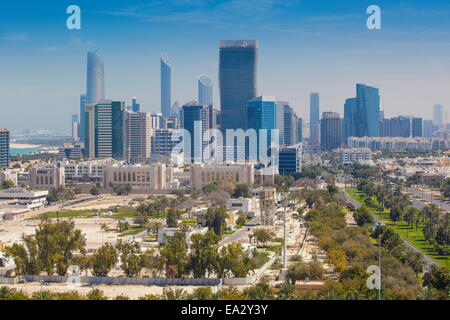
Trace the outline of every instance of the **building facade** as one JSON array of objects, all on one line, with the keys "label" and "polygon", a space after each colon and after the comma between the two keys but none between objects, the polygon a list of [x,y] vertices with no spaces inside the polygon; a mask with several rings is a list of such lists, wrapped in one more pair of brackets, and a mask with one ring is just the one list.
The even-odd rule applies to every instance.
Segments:
[{"label": "building facade", "polygon": [[0,167],[5,167],[5,168],[9,166],[10,154],[10,133],[8,130],[4,129],[0,129]]},{"label": "building facade", "polygon": [[150,113],[142,112],[129,112],[127,115],[127,131],[128,144],[127,151],[129,155],[128,157],[131,162],[144,162],[150,158],[151,150],[151,138],[152,134],[151,123],[151,117]]},{"label": "building facade", "polygon": [[63,167],[59,166],[48,165],[44,166],[34,167],[30,169],[29,178],[29,184],[31,188],[36,189],[48,189],[62,187],[65,185],[65,171]]},{"label": "building facade", "polygon": [[314,144],[319,144],[320,124],[320,102],[319,93],[310,93],[310,141]]},{"label": "building facade", "polygon": [[320,138],[321,142],[321,148],[325,151],[329,151],[337,148],[341,145],[342,141],[342,131],[343,123],[340,117],[339,113],[333,112],[324,112],[323,115],[320,126],[321,130]]},{"label": "building facade", "polygon": [[240,184],[245,183],[251,186],[254,184],[254,170],[253,165],[249,164],[218,165],[212,165],[212,166],[200,164],[193,164],[191,167],[191,188],[197,190],[201,190],[204,185],[216,182],[232,182]]},{"label": "building facade", "polygon": [[164,54],[161,54],[160,62],[161,70],[161,112],[163,116],[170,116],[171,100],[171,70],[172,66],[168,56]]}]

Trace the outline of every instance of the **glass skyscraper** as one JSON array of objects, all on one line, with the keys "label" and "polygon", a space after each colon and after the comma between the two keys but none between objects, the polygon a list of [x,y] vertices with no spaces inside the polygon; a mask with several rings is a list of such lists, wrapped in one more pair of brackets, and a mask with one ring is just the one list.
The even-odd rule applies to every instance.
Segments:
[{"label": "glass skyscraper", "polygon": [[320,105],[319,94],[317,93],[310,93],[310,141],[315,144],[318,144],[319,137],[320,115]]},{"label": "glass skyscraper", "polygon": [[9,152],[10,144],[10,132],[5,129],[1,130],[0,128],[0,167],[7,167],[9,166],[9,162],[10,150]]},{"label": "glass skyscraper", "polygon": [[213,106],[213,84],[211,78],[205,75],[203,75],[198,78],[198,101],[200,105],[205,105],[211,107]]},{"label": "glass skyscraper", "polygon": [[165,118],[166,117],[170,116],[171,100],[171,63],[168,56],[164,54],[161,54],[160,62],[161,68],[161,112]]},{"label": "glass skyscraper", "polygon": [[433,106],[433,122],[438,128],[442,128],[444,125],[444,109],[442,105],[438,104],[437,104]]},{"label": "glass skyscraper", "polygon": [[203,162],[203,154],[208,142],[208,137],[206,134],[209,127],[209,117],[208,106],[202,105],[195,101],[183,105],[181,114],[182,126],[190,135],[190,139],[183,137],[184,146],[183,147],[185,159],[186,160],[192,163],[197,162],[195,163]]},{"label": "glass skyscraper", "polygon": [[360,137],[376,137],[380,135],[379,125],[380,115],[380,102],[379,89],[361,84],[356,84],[356,108],[355,115],[356,115],[354,123],[355,136]]},{"label": "glass skyscraper", "polygon": [[356,107],[356,98],[349,98],[351,99],[346,99],[344,106],[344,141],[347,145],[347,138],[355,136],[355,129]]},{"label": "glass skyscraper", "polygon": [[333,112],[324,112],[321,121],[320,130],[321,130],[320,134],[321,146],[322,150],[329,151],[337,148],[341,145],[342,141],[342,128],[343,130],[342,120],[340,117],[339,113]]},{"label": "glass skyscraper", "polygon": [[220,42],[219,67],[219,80],[221,111],[221,128],[224,132],[228,129],[246,129],[246,105],[248,101],[254,99],[257,95],[257,70],[258,40],[229,40]]}]

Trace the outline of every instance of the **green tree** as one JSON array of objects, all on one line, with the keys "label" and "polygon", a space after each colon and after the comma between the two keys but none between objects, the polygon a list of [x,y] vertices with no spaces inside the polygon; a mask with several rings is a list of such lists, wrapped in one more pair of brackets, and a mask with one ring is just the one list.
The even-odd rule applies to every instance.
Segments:
[{"label": "green tree", "polygon": [[177,232],[174,237],[167,239],[165,246],[160,250],[161,256],[164,260],[166,268],[166,277],[173,278],[181,278],[189,272],[189,266],[188,262],[186,238],[185,234],[181,232]]},{"label": "green tree", "polygon": [[241,197],[248,198],[252,196],[250,192],[250,190],[248,184],[244,183],[242,184],[237,184],[232,195],[233,198],[239,198]]},{"label": "green tree", "polygon": [[226,224],[226,220],[228,216],[226,207],[225,206],[221,206],[219,207],[212,207],[208,208],[207,212],[206,221],[206,225],[218,235],[222,235],[225,231],[227,226]]},{"label": "green tree", "polygon": [[264,245],[268,242],[274,239],[274,234],[271,230],[267,229],[258,229],[253,232],[253,235],[257,243],[261,243]]},{"label": "green tree", "polygon": [[135,277],[139,275],[142,268],[142,263],[140,255],[140,245],[136,242],[125,242],[120,239],[116,245],[116,249],[119,254],[121,263],[121,267],[127,277]]},{"label": "green tree", "polygon": [[367,207],[363,206],[359,208],[354,211],[353,216],[358,226],[371,225],[374,223],[374,219],[372,215],[369,211]]},{"label": "green tree", "polygon": [[112,244],[106,243],[97,249],[92,258],[92,275],[100,277],[107,277],[108,274],[116,264],[118,259],[118,255],[116,250]]},{"label": "green tree", "polygon": [[166,222],[168,227],[174,228],[178,226],[178,220],[179,220],[181,216],[179,211],[177,209],[173,208],[169,208]]},{"label": "green tree", "polygon": [[218,245],[220,238],[213,232],[210,231],[204,235],[200,234],[193,234],[191,237],[191,247],[192,251],[189,257],[189,266],[195,278],[204,278],[207,273],[212,273],[217,269],[218,253]]},{"label": "green tree", "polygon": [[236,277],[246,277],[250,271],[254,270],[256,267],[253,261],[248,253],[244,249],[240,243],[232,243],[221,248],[219,256],[219,261],[217,273],[220,278],[233,275]]}]

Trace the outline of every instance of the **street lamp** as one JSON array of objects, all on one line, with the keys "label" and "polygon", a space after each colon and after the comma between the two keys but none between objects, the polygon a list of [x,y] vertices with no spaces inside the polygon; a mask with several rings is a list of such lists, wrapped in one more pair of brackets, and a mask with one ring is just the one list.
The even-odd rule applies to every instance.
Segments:
[{"label": "street lamp", "polygon": [[381,232],[381,227],[385,225],[384,223],[377,221],[375,224],[375,225],[378,229],[378,259],[379,275],[379,279],[378,296],[378,300],[381,300],[381,236],[380,238]]}]

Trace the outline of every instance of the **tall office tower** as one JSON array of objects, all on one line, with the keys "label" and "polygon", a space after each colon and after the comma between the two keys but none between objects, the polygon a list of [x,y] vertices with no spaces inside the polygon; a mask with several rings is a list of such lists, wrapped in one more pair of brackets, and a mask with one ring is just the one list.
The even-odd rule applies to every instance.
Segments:
[{"label": "tall office tower", "polygon": [[321,145],[322,150],[329,151],[338,148],[341,144],[343,139],[342,138],[343,122],[340,117],[339,113],[333,112],[324,112],[321,121],[321,126],[320,124],[321,131],[320,135]]},{"label": "tall office tower", "polygon": [[319,94],[317,93],[310,93],[310,141],[314,144],[318,144],[319,142],[320,119],[320,103]]},{"label": "tall office tower", "polygon": [[162,123],[163,121],[162,128],[167,129],[177,129],[179,121],[178,122],[178,117],[164,117]]},{"label": "tall office tower", "polygon": [[86,94],[82,94],[81,96],[80,94],[80,113],[79,122],[78,135],[81,141],[84,141],[85,139],[85,106],[87,103],[87,96]]},{"label": "tall office tower", "polygon": [[151,113],[151,128],[154,129],[158,129],[163,128],[163,118],[162,113]]},{"label": "tall office tower", "polygon": [[380,136],[383,137],[390,137],[391,135],[390,128],[391,126],[390,121],[392,120],[385,118],[383,118],[380,122]]},{"label": "tall office tower", "polygon": [[127,151],[129,160],[132,162],[144,162],[150,157],[151,149],[151,137],[152,133],[151,124],[151,117],[150,113],[142,112],[135,112],[137,113],[128,112],[127,120],[128,144]]},{"label": "tall office tower", "polygon": [[412,118],[412,136],[415,137],[422,137],[423,135],[423,119],[421,118]]},{"label": "tall office tower", "polygon": [[159,155],[160,156],[165,155],[170,155],[174,147],[179,143],[179,139],[175,139],[176,135],[176,129],[155,129],[151,138],[151,152],[152,158],[160,159]]},{"label": "tall office tower", "polygon": [[209,77],[205,75],[201,75],[198,79],[198,100],[199,104],[209,106],[212,110],[213,104],[213,83],[210,77]]},{"label": "tall office tower", "polygon": [[71,127],[72,139],[76,140],[77,139],[79,138],[79,119],[78,114],[75,114],[71,116]]},{"label": "tall office tower", "polygon": [[423,137],[430,138],[434,137],[433,136],[433,133],[435,129],[435,124],[434,126],[433,120],[424,120],[423,123]]},{"label": "tall office tower", "polygon": [[138,102],[136,97],[133,97],[131,106],[131,110],[134,112],[140,112],[141,110],[141,106],[139,102]]},{"label": "tall office tower", "polygon": [[219,80],[221,111],[221,129],[224,133],[228,129],[246,129],[246,106],[248,101],[254,99],[257,95],[257,74],[258,40],[232,40],[230,41],[220,41],[219,68]]},{"label": "tall office tower", "polygon": [[384,109],[384,108],[381,104],[380,106],[379,113],[380,117],[380,121],[385,118]]},{"label": "tall office tower", "polygon": [[358,137],[365,137],[363,136],[374,137],[379,136],[380,132],[379,128],[380,112],[380,102],[379,89],[361,84],[356,84],[356,106],[354,123],[355,125],[355,136]]},{"label": "tall office tower", "polygon": [[181,127],[190,133],[190,139],[183,138],[184,143],[183,148],[185,160],[191,163],[200,163],[204,161],[203,153],[207,145],[209,140],[207,135],[207,131],[209,127],[209,107],[204,105],[200,105],[197,101],[193,101],[184,105],[183,105],[181,113]]},{"label": "tall office tower", "polygon": [[87,86],[86,95],[87,103],[96,103],[105,100],[105,93],[104,70],[104,66],[101,60],[96,54],[92,52],[88,52],[87,61]]},{"label": "tall office tower", "polygon": [[433,106],[433,123],[440,129],[444,127],[444,108],[442,105],[438,104],[437,104]]},{"label": "tall office tower", "polygon": [[85,119],[86,134],[85,141],[85,156],[89,158],[109,158],[124,159],[126,155],[127,132],[126,127],[126,110],[124,102],[116,101],[103,101],[96,104],[86,104]]},{"label": "tall office tower", "polygon": [[9,167],[10,149],[9,151],[10,145],[10,132],[5,129],[1,130],[0,128],[0,167]]},{"label": "tall office tower", "polygon": [[[252,161],[261,161],[260,156],[265,157],[271,154],[269,150],[272,138],[272,129],[276,129],[276,108],[277,104],[274,97],[264,96],[259,96],[247,102],[247,117],[248,129],[254,129],[256,132],[257,142],[256,149],[251,145],[255,142],[249,141],[246,147],[245,159]],[[265,138],[268,145],[263,146],[263,142]],[[266,129],[266,134],[265,134],[259,130]],[[242,152],[238,158],[242,160]],[[262,145],[265,150],[259,150]],[[277,137],[273,137],[274,140]]]},{"label": "tall office tower", "polygon": [[165,116],[170,116],[171,98],[171,70],[172,66],[168,56],[162,53],[160,58],[161,72],[161,113]]},{"label": "tall office tower", "polygon": [[303,140],[303,122],[302,118],[298,118],[297,121],[297,138],[296,143],[301,143]]},{"label": "tall office tower", "polygon": [[349,136],[350,137],[355,136],[355,131],[356,123],[355,125],[356,115],[356,98],[349,98],[351,99],[346,99],[344,106],[344,136],[343,138],[346,145],[348,141]]},{"label": "tall office tower", "polygon": [[407,138],[411,136],[411,121],[410,117],[400,116],[398,117],[394,117],[390,119],[390,136],[393,137],[403,137]]},{"label": "tall office tower", "polygon": [[283,145],[288,146],[289,146],[293,145],[297,143],[297,132],[298,118],[293,108],[288,105],[290,104],[286,103],[283,106],[283,113],[284,117],[283,126]]}]

